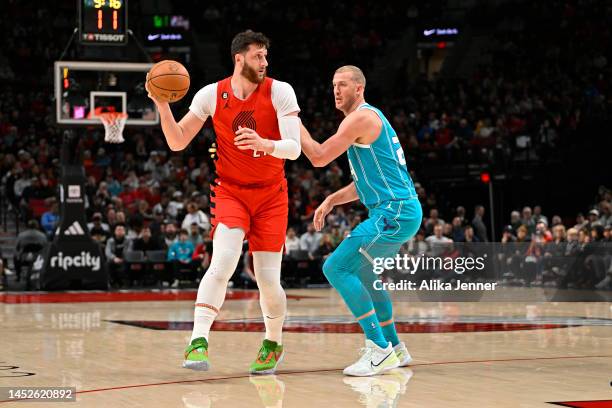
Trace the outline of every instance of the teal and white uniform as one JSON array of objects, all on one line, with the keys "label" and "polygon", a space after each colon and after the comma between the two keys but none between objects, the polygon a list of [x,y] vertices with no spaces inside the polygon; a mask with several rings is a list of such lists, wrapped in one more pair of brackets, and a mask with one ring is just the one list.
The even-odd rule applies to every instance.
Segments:
[{"label": "teal and white uniform", "polygon": [[371,237],[372,241],[364,244],[369,247],[379,241],[390,243],[403,243],[416,234],[421,224],[422,214],[421,208],[415,188],[406,166],[405,155],[396,133],[387,119],[381,111],[368,104],[363,104],[357,109],[368,109],[376,113],[382,122],[381,132],[376,140],[370,145],[353,144],[347,151],[352,177],[361,202],[369,209],[369,218],[361,224],[351,233],[351,237]]},{"label": "teal and white uniform", "polygon": [[392,304],[388,293],[384,290],[376,290],[374,283],[381,277],[373,272],[373,266],[377,258],[392,258],[397,254],[402,244],[415,235],[421,225],[422,211],[413,183],[407,169],[404,153],[395,132],[381,111],[368,104],[363,103],[358,109],[368,109],[376,113],[382,122],[381,132],[376,140],[368,145],[353,144],[347,151],[353,180],[360,199],[368,209],[369,217],[357,226],[326,260],[323,266],[323,271],[328,280],[340,294],[364,331],[366,338],[373,341],[380,347],[385,347],[390,341],[394,347],[399,341],[392,319]]}]

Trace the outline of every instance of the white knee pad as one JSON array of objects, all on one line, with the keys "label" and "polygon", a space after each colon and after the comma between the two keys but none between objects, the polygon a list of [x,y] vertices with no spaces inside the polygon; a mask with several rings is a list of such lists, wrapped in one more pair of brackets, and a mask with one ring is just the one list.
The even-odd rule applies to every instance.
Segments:
[{"label": "white knee pad", "polygon": [[286,298],[285,293],[280,283],[280,278],[282,258],[282,252],[253,252],[254,270],[260,293],[260,304],[262,311],[266,328],[266,334],[265,338],[278,343],[282,343],[282,329],[286,314]]},{"label": "white knee pad", "polygon": [[243,230],[239,228],[229,228],[223,224],[219,224],[216,229],[213,239],[213,251],[210,265],[203,278],[200,284],[198,292],[198,303],[207,303],[219,308],[223,302],[225,295],[227,284],[235,270],[242,252],[242,246],[245,234]]},{"label": "white knee pad", "polygon": [[260,301],[264,314],[272,313],[273,317],[280,315],[284,315],[286,310],[286,297],[283,289],[280,283],[280,279],[282,256],[282,252],[253,252],[254,271],[260,292]]}]

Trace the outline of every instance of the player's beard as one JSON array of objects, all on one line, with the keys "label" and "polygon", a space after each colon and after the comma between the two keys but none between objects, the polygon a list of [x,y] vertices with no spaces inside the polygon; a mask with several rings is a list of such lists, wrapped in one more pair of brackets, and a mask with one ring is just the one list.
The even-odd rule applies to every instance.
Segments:
[{"label": "player's beard", "polygon": [[245,63],[242,68],[241,75],[251,82],[257,84],[259,84],[263,82],[265,78],[266,74],[266,70],[264,68],[264,72],[262,77],[259,77],[259,73],[258,70],[254,69],[247,64]]}]

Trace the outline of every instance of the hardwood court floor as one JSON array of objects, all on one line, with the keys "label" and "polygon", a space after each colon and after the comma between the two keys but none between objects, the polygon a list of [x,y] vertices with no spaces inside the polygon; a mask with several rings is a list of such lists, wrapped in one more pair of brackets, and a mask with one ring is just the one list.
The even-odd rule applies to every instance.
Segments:
[{"label": "hardwood court floor", "polygon": [[[284,339],[287,354],[277,376],[249,377],[247,369],[260,344],[262,324],[256,292],[233,291],[229,294],[210,339],[212,371],[202,373],[181,369],[182,351],[190,336],[194,292],[134,293],[106,295],[59,294],[37,297],[0,295],[0,386],[76,386],[77,403],[27,403],[27,407],[48,406],[89,407],[388,407],[552,407],[551,402],[584,401],[602,401],[593,405],[570,404],[565,406],[612,406],[612,311],[610,303],[438,303],[398,302],[395,306],[396,321],[414,358],[412,366],[372,378],[351,378],[342,376],[342,369],[357,358],[363,339],[341,299],[330,289],[289,290],[289,312]],[[22,403],[0,401],[0,407],[18,406]]]}]

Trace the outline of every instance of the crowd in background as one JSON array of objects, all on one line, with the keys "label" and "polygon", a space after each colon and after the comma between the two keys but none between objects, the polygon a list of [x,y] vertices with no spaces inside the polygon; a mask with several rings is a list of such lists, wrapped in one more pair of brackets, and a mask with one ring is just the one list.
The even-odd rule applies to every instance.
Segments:
[{"label": "crowd in background", "polygon": [[[418,251],[437,241],[486,242],[491,238],[484,206],[468,210],[454,203],[445,206],[427,186],[428,176],[418,171],[421,162],[457,160],[499,162],[520,154],[520,146],[534,145],[539,161],[563,151],[578,151],[581,142],[576,137],[581,128],[612,116],[610,57],[610,27],[604,23],[611,11],[601,2],[587,1],[515,2],[495,10],[484,19],[496,26],[488,62],[480,65],[468,79],[419,78],[407,80],[403,72],[397,72],[399,86],[387,95],[377,95],[379,106],[386,112],[405,149],[425,216],[422,229],[404,251]],[[215,138],[209,124],[182,155],[170,152],[159,128],[129,128],[125,131],[128,142],[119,146],[104,144],[101,126],[79,134],[77,149],[88,175],[85,191],[90,233],[104,248],[108,262],[120,266],[124,249],[164,250],[171,264],[203,270],[210,255],[209,183],[215,172],[209,149]],[[0,53],[0,174],[3,196],[24,223],[35,219],[46,240],[52,238],[59,217],[57,199],[61,130],[54,125],[51,67],[72,29],[73,21],[48,9],[9,2],[6,9],[8,23],[0,28],[6,43]],[[273,1],[247,1],[239,27],[253,21],[273,39],[270,73],[277,72],[296,89],[302,118],[318,140],[333,133],[339,121],[331,99],[330,75],[335,67],[351,61],[369,73],[376,58],[401,34],[388,27],[441,13],[437,7],[391,4],[380,7],[374,2],[334,3],[324,17],[308,12],[309,8],[285,12]],[[510,214],[500,242],[507,244],[526,243],[517,247],[504,278],[511,284],[539,284],[553,281],[559,285],[586,287],[609,285],[609,257],[594,243],[610,241],[610,192],[603,188],[595,200],[576,201],[576,207],[587,211],[573,224],[557,216],[545,217],[538,206]],[[341,159],[320,170],[313,170],[304,158],[286,165],[290,199],[286,252],[287,258],[320,263],[367,214],[361,205],[343,205],[330,214],[326,229],[319,234],[311,228],[312,215],[324,197],[350,181],[346,160]],[[237,5],[219,1],[203,6],[201,19],[211,24],[237,15]],[[566,272],[546,261],[548,249],[580,258],[580,266]],[[214,34],[221,44],[229,43],[235,27],[230,25]],[[556,28],[555,33],[533,29],[537,24]],[[56,33],[63,41],[48,41]],[[356,29],[367,22],[367,32]]]}]

